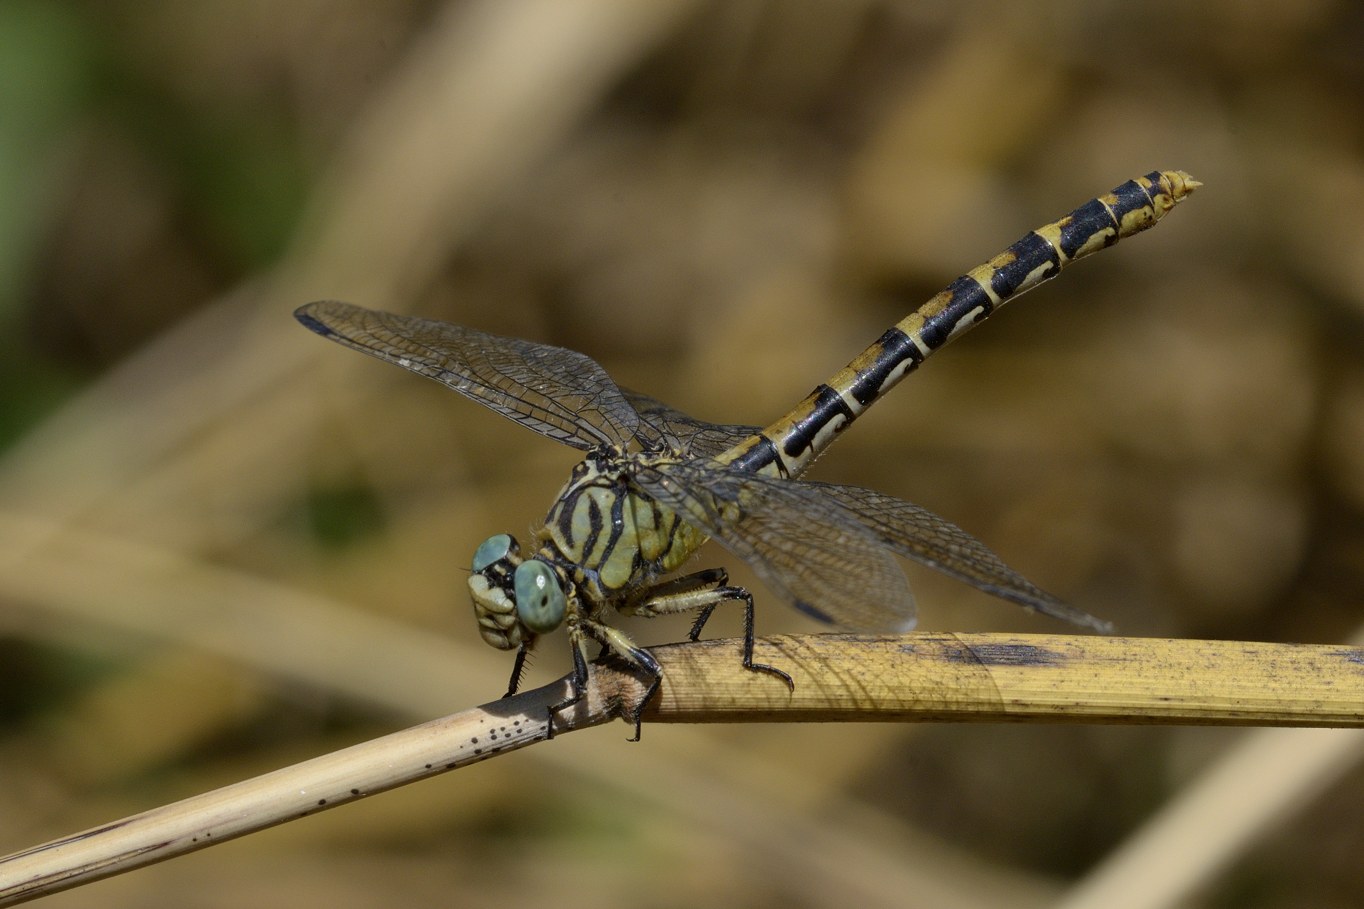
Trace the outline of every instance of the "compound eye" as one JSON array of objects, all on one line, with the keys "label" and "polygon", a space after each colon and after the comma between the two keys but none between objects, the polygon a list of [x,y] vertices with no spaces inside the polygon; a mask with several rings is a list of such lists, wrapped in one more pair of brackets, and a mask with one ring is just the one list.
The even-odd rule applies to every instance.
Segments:
[{"label": "compound eye", "polygon": [[476,573],[480,573],[492,565],[518,553],[520,548],[514,538],[508,534],[499,534],[490,537],[480,544],[473,557],[472,570]]},{"label": "compound eye", "polygon": [[552,570],[542,562],[533,559],[524,562],[516,568],[514,576],[514,587],[517,615],[522,624],[533,633],[542,634],[553,631],[562,623],[566,608],[566,599]]}]

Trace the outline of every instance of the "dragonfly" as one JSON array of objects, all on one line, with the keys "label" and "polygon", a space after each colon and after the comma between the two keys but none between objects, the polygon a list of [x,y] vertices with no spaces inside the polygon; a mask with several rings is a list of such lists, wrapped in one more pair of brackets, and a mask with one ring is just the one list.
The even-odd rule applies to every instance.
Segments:
[{"label": "dragonfly", "polygon": [[1005,302],[1054,277],[1068,264],[1151,227],[1201,184],[1182,171],[1157,171],[1127,182],[1034,231],[952,283],[882,335],[785,415],[766,427],[702,422],[649,396],[618,386],[598,363],[580,352],[413,316],[389,313],[331,300],[308,303],[294,313],[302,325],[327,338],[434,380],[545,436],[585,453],[526,546],[507,533],[492,535],[474,551],[468,585],[481,637],[491,646],[517,651],[507,697],[518,691],[527,655],[540,637],[565,627],[574,664],[569,695],[549,708],[546,737],[553,737],[556,715],[580,702],[589,683],[587,650],[592,641],[649,679],[647,691],[629,717],[638,740],[642,711],[662,683],[663,671],[653,655],[611,624],[611,613],[648,617],[695,612],[689,640],[696,641],[714,610],[725,601],[743,604],[742,666],[795,688],[788,672],[754,660],[754,596],[717,567],[676,574],[709,537],[748,564],[769,590],[820,620],[860,630],[902,632],[914,626],[915,601],[896,556],[911,559],[1006,601],[1103,633],[1110,624],[1077,609],[1031,583],[970,534],[926,509],[872,489],[803,480],[801,475],[851,423],[934,352],[998,310]]}]

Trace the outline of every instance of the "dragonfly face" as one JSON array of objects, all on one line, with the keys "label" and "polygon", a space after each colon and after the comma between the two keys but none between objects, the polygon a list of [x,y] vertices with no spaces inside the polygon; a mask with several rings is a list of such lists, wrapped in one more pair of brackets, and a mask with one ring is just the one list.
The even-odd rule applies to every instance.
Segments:
[{"label": "dragonfly face", "polygon": [[566,580],[549,564],[537,558],[522,559],[517,541],[510,534],[498,534],[484,541],[476,550],[468,583],[481,635],[487,643],[499,649],[510,650],[526,645],[537,635],[554,631],[563,623],[567,609]]}]

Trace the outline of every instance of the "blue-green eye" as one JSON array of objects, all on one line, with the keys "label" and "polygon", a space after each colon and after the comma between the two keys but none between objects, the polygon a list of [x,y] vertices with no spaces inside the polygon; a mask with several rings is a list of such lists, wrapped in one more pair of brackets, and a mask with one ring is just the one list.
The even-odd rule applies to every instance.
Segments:
[{"label": "blue-green eye", "polygon": [[508,534],[497,534],[487,539],[479,545],[473,558],[472,569],[475,573],[480,573],[493,564],[504,559],[518,551],[518,546],[514,538]]},{"label": "blue-green eye", "polygon": [[531,631],[538,634],[552,632],[562,623],[566,608],[566,600],[553,572],[545,563],[532,559],[517,566],[514,576],[514,587],[517,615],[522,624]]}]

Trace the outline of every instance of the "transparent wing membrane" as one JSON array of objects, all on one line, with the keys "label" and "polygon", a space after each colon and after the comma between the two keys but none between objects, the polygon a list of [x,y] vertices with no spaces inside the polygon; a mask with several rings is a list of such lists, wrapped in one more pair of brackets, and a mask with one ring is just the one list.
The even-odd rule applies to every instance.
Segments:
[{"label": "transparent wing membrane", "polygon": [[543,435],[584,451],[608,444],[624,447],[635,439],[639,417],[600,365],[584,354],[562,348],[494,335],[452,324],[405,315],[380,312],[337,301],[320,301],[300,307],[294,315],[308,328],[339,343],[433,379]]},{"label": "transparent wing membrane", "polygon": [[991,550],[967,532],[923,507],[866,488],[822,483],[806,483],[808,487],[840,502],[885,545],[901,555],[969,584],[985,592],[1053,617],[1106,632],[1113,630],[1110,624],[1068,605],[1034,585],[1007,565]]},{"label": "transparent wing membrane", "polygon": [[705,531],[733,553],[748,562],[766,585],[802,610],[824,620],[860,630],[904,631],[913,626],[915,606],[908,582],[889,550],[849,509],[806,484],[738,472],[702,461],[665,464],[635,473],[634,478],[644,492]]},{"label": "transparent wing membrane", "polygon": [[669,449],[698,458],[714,457],[760,432],[760,427],[734,424],[714,424],[694,418],[652,397],[627,389],[622,389],[623,394],[645,422],[658,432]]}]

